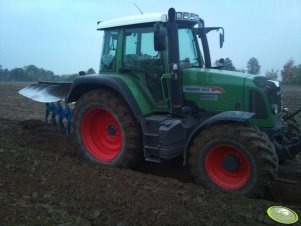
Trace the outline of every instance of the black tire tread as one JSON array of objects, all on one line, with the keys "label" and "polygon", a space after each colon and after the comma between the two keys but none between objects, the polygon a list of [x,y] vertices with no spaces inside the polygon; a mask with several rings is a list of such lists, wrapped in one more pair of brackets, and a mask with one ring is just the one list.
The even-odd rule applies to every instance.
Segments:
[{"label": "black tire tread", "polygon": [[205,144],[211,140],[220,138],[234,140],[241,142],[248,150],[252,150],[252,154],[254,155],[255,159],[257,178],[253,187],[247,191],[243,190],[236,192],[249,196],[263,197],[269,188],[273,180],[276,178],[278,170],[278,157],[273,145],[265,133],[261,132],[255,127],[237,123],[228,123],[224,123],[215,125],[207,129],[196,135],[190,147],[189,159],[189,163],[191,167],[191,172],[196,180],[196,183],[202,184],[208,187],[207,182],[200,176],[199,165],[199,152]]}]

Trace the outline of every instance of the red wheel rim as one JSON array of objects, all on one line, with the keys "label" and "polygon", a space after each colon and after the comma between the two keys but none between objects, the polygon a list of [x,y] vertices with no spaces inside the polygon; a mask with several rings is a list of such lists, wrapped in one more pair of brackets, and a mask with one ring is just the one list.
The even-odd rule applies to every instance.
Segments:
[{"label": "red wheel rim", "polygon": [[92,108],[85,113],[83,119],[81,126],[81,133],[83,142],[90,154],[96,159],[102,161],[110,161],[116,158],[120,152],[122,146],[123,140],[122,131],[119,123],[115,117],[112,113],[103,108]]},{"label": "red wheel rim", "polygon": [[[209,177],[215,184],[224,189],[231,190],[239,189],[246,185],[250,177],[250,165],[248,160],[245,154],[238,148],[232,145],[228,144],[220,144],[214,146],[210,148],[207,154],[205,161],[205,168],[207,173]],[[236,165],[235,169],[230,170],[225,167],[225,162],[227,158],[231,158],[236,159]]]}]

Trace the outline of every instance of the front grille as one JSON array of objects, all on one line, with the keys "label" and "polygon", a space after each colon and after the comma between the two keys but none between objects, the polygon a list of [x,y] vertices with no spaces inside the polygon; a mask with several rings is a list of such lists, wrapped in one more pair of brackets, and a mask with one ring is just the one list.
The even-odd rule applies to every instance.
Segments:
[{"label": "front grille", "polygon": [[249,111],[255,113],[255,116],[252,118],[259,119],[266,119],[268,116],[264,101],[262,97],[257,91],[253,90],[252,89],[249,93]]}]

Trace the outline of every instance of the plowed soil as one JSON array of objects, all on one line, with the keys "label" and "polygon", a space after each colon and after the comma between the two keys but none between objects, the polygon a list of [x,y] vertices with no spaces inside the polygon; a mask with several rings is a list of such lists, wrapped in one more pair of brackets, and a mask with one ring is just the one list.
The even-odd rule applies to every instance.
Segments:
[{"label": "plowed soil", "polygon": [[[267,218],[266,213],[267,208],[274,205],[283,205],[295,210],[301,217],[301,160],[299,156],[296,160],[288,161],[280,167],[279,175],[287,180],[276,181],[265,199],[253,199],[235,195],[216,192],[194,184],[189,174],[189,169],[182,166],[182,160],[178,159],[158,164],[145,162],[138,170],[121,169],[100,165],[93,165],[78,155],[78,147],[70,138],[44,122],[44,108],[43,104],[36,103],[21,96],[16,92],[27,84],[17,83],[0,83],[0,225],[56,225],[65,226],[116,225],[120,226],[131,225],[231,225],[281,225]],[[284,99],[291,110],[301,107],[301,86],[284,86],[283,91]],[[293,225],[301,225],[300,221]]]}]

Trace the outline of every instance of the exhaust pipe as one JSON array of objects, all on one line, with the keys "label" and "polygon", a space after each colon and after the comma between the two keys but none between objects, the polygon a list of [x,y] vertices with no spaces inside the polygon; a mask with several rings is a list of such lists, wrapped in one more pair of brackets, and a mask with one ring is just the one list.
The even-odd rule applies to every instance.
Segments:
[{"label": "exhaust pipe", "polygon": [[172,114],[180,116],[182,115],[183,98],[182,81],[181,70],[179,60],[180,62],[179,51],[178,30],[178,26],[176,22],[176,12],[174,8],[170,8],[168,12],[168,21],[167,25],[168,39],[168,48],[169,64],[171,71],[172,76],[171,81],[171,96]]}]

